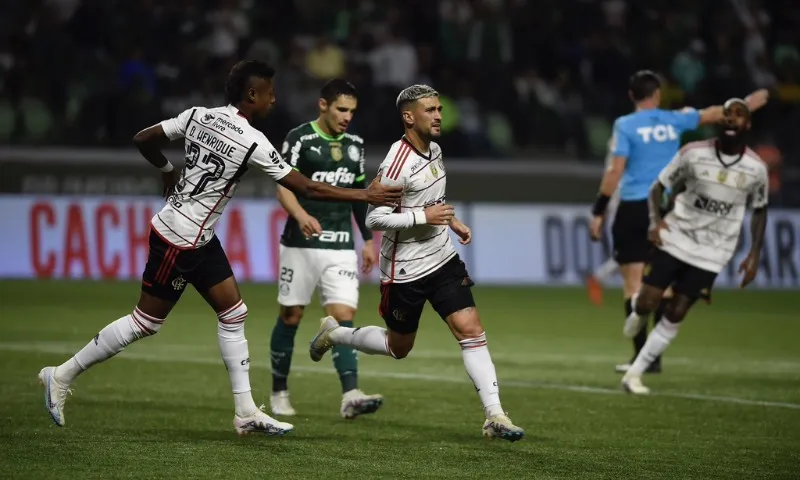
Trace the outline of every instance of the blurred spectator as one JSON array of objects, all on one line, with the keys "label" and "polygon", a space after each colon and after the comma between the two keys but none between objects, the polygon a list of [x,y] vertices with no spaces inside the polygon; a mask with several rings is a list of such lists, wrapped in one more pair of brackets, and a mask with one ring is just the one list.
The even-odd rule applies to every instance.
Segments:
[{"label": "blurred spectator", "polygon": [[[631,110],[626,80],[636,69],[647,68],[664,73],[663,107],[706,106],[764,85],[774,90],[773,102],[755,117],[755,135],[770,134],[786,172],[800,161],[800,138],[795,131],[800,118],[800,14],[792,0],[457,0],[173,0],[41,0],[9,3],[0,19],[0,133],[4,142],[39,144],[129,145],[130,135],[149,121],[173,115],[194,104],[222,104],[224,79],[232,63],[245,56],[262,59],[276,65],[277,108],[271,118],[258,125],[278,143],[289,129],[316,116],[317,93],[324,80],[342,75],[358,85],[360,105],[352,127],[371,143],[388,143],[402,133],[394,102],[399,90],[412,83],[430,83],[442,93],[447,127],[442,139],[451,155],[479,157],[509,155],[531,160],[560,154],[595,159],[602,155],[614,118]],[[710,135],[709,131],[699,130],[686,139]],[[787,174],[783,191],[789,190],[792,176]]]},{"label": "blurred spectator", "polygon": [[329,80],[343,75],[345,70],[345,58],[344,51],[338,46],[332,43],[327,36],[323,35],[318,37],[314,46],[307,53],[305,59],[306,70],[315,78],[321,80]]}]

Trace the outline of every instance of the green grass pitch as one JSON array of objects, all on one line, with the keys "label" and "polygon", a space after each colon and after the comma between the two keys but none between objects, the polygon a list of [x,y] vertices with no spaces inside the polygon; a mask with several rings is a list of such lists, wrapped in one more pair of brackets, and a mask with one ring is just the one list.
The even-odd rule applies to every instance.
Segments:
[{"label": "green grass pitch", "polygon": [[[426,309],[415,350],[403,361],[360,355],[360,385],[365,391],[384,393],[387,402],[377,414],[346,422],[338,416],[340,389],[329,356],[317,365],[308,360],[307,347],[322,311],[311,307],[297,337],[290,387],[298,416],[291,420],[296,430],[285,437],[237,437],[232,428],[232,404],[228,379],[217,351],[216,318],[195,292],[189,290],[157,336],[136,343],[120,356],[96,367],[77,381],[66,407],[67,427],[55,428],[46,412],[36,376],[41,367],[62,362],[107,323],[129,312],[139,295],[137,283],[0,282],[0,395],[0,478],[225,478],[371,479],[382,478],[592,478],[735,479],[800,478],[800,296],[799,292],[715,291],[714,305],[697,304],[665,358],[663,374],[644,379],[655,394],[646,398],[623,395],[612,366],[630,356],[629,342],[621,337],[622,317],[618,291],[608,291],[606,308],[591,307],[581,289],[479,287],[474,290],[498,373],[504,407],[528,435],[515,444],[481,438],[482,411],[479,400],[465,373],[457,345],[432,309]],[[250,344],[252,381],[257,402],[269,403],[269,336],[277,314],[275,286],[244,285],[242,291],[250,312],[246,331]],[[377,287],[364,286],[358,324],[383,324],[377,317]]]}]

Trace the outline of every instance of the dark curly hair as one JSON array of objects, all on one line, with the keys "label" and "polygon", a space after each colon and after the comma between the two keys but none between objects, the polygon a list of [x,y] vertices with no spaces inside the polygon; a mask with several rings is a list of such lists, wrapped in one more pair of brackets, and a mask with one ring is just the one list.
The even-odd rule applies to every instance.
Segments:
[{"label": "dark curly hair", "polygon": [[275,74],[275,70],[265,62],[257,60],[244,60],[237,63],[231,70],[225,85],[225,92],[227,103],[235,104],[243,100],[251,77],[257,77],[267,79],[272,79]]}]

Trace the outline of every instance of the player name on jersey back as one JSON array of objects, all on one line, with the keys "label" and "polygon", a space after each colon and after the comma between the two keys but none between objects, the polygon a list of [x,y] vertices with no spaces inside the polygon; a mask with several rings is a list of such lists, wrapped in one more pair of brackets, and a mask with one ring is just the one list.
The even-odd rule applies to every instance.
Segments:
[{"label": "player name on jersey back", "polygon": [[[382,237],[380,256],[381,281],[397,283],[410,282],[432,273],[442,266],[456,254],[455,248],[452,244],[447,226],[421,224],[407,229],[385,231]],[[379,170],[383,183],[404,186],[401,205],[394,211],[398,213],[423,211],[426,207],[446,202],[446,172],[443,161],[441,148],[435,143],[431,143],[429,155],[422,154],[406,140],[403,139],[392,145]]]},{"label": "player name on jersey back", "polygon": [[659,181],[669,189],[684,183],[686,190],[676,196],[675,209],[664,218],[669,230],[660,232],[663,243],[662,249],[679,259],[704,270],[720,272],[730,260],[735,252],[748,203],[754,208],[764,208],[768,202],[767,186],[768,182],[766,166],[751,149],[747,149],[741,157],[725,155],[718,153],[713,140],[687,144],[660,174]]},{"label": "player name on jersey back", "polygon": [[239,181],[251,165],[257,167],[278,181],[290,172],[290,168],[285,164],[276,150],[263,134],[251,126],[235,107],[229,106],[215,108],[193,107],[173,118],[160,123],[169,140],[185,137],[185,163],[175,193],[169,197],[164,207],[152,219],[153,228],[167,241],[178,248],[195,248],[203,245],[213,238],[215,225],[235,191]]}]

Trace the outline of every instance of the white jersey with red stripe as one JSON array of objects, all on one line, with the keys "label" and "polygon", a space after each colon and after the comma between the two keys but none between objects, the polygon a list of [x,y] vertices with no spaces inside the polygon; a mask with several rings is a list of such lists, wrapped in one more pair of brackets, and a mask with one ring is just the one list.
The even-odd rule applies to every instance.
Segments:
[{"label": "white jersey with red stripe", "polygon": [[154,216],[151,222],[154,229],[162,238],[178,248],[198,248],[214,237],[214,227],[234,193],[239,182],[250,166],[257,167],[277,181],[287,175],[291,170],[264,134],[252,127],[233,105],[215,108],[195,107],[186,110],[174,118],[160,122],[165,134],[171,140],[185,137],[185,164],[174,194],[169,197],[163,209]]},{"label": "white jersey with red stripe", "polygon": [[748,204],[753,208],[765,208],[768,202],[768,180],[766,166],[754,152],[748,148],[740,155],[725,155],[718,151],[713,140],[686,144],[659,175],[659,180],[665,187],[673,189],[683,184],[687,188],[676,196],[675,209],[663,218],[669,229],[661,231],[662,249],[671,255],[689,264],[708,271],[719,273],[734,255]]},{"label": "white jersey with red stripe", "polygon": [[381,183],[388,185],[402,185],[404,189],[399,208],[377,207],[370,209],[366,223],[371,229],[383,231],[380,255],[381,279],[383,283],[401,283],[414,281],[432,273],[442,266],[456,254],[447,226],[430,225],[426,224],[424,209],[429,206],[446,202],[446,172],[442,158],[442,151],[438,144],[431,142],[428,154],[418,151],[405,137],[393,144],[380,167]]}]

